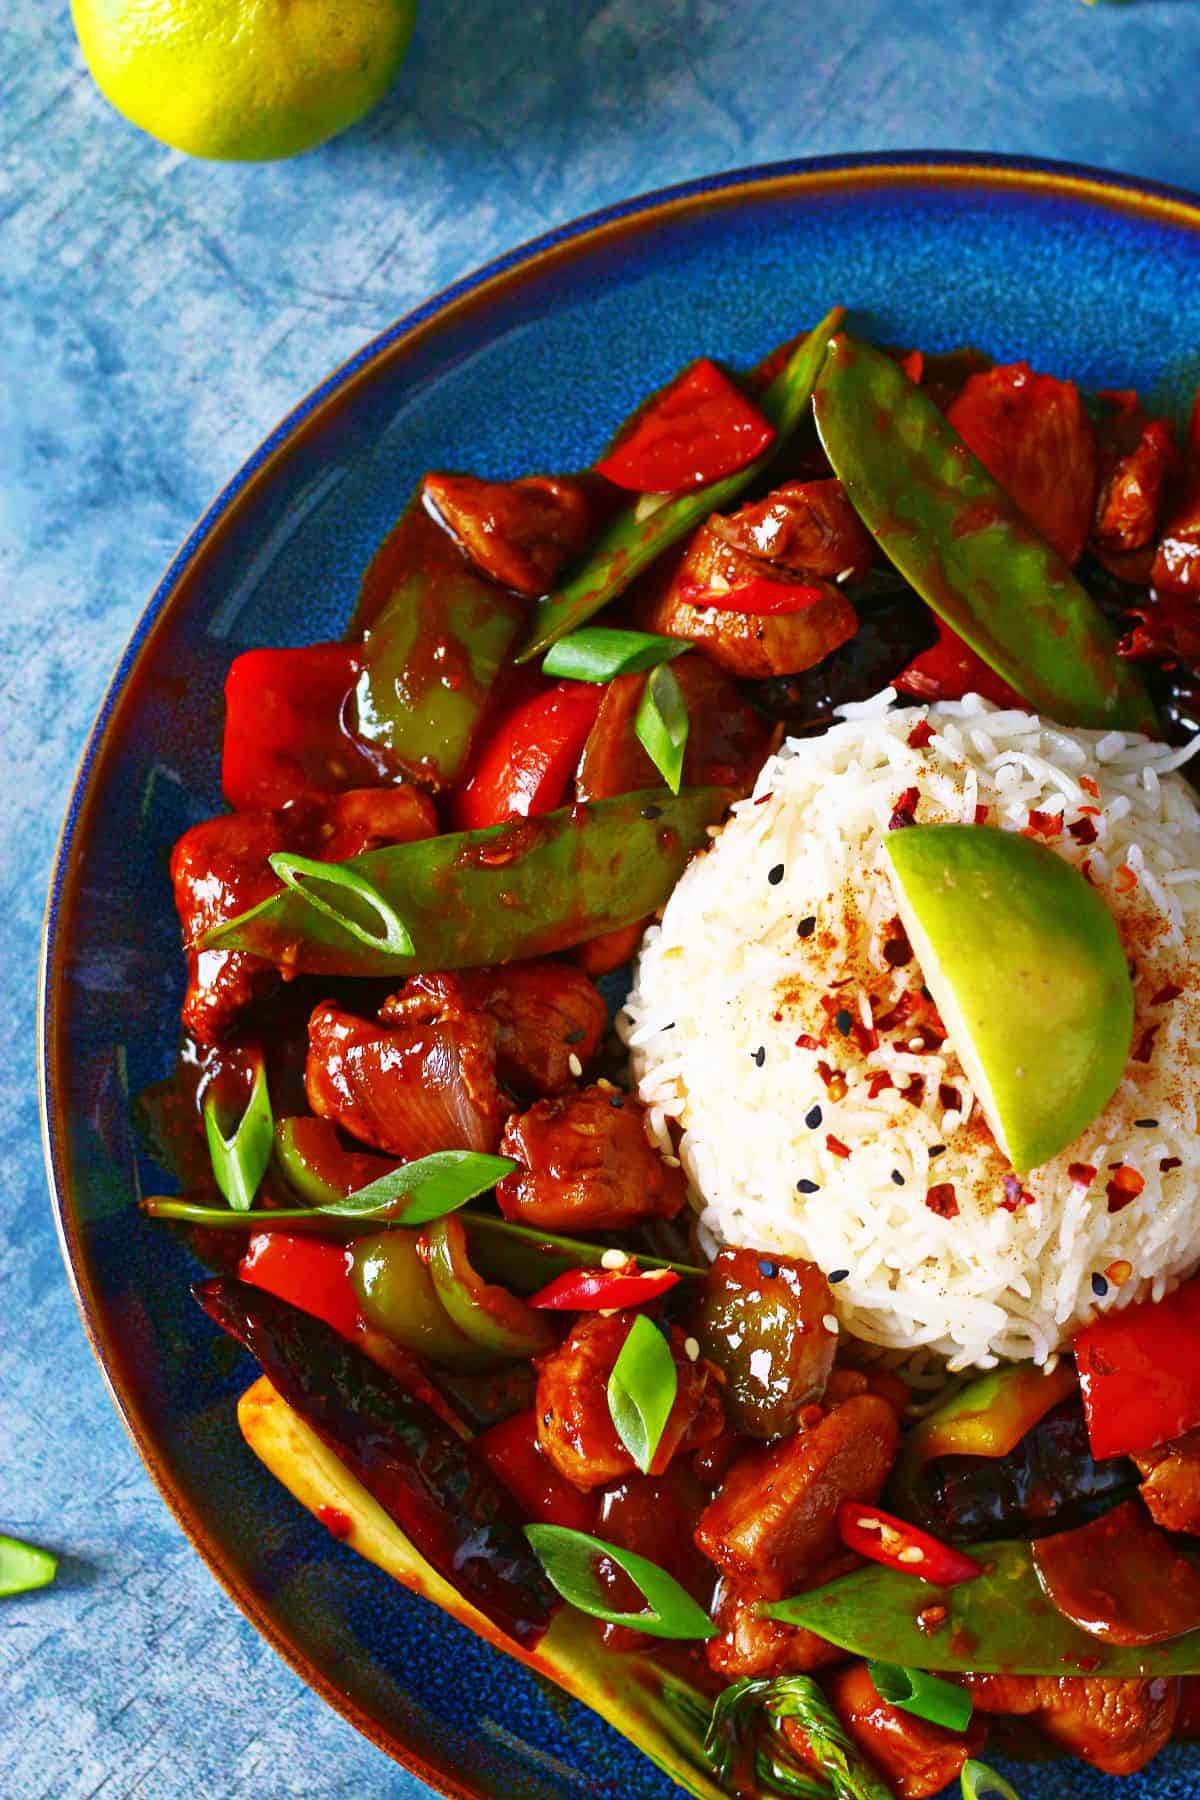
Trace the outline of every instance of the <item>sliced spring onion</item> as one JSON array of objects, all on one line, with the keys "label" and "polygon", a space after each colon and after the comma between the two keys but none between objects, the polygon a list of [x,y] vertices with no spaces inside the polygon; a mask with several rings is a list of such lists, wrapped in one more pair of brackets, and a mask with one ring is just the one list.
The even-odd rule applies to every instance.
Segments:
[{"label": "sliced spring onion", "polygon": [[173,1196],[150,1196],[141,1203],[148,1215],[199,1225],[239,1225],[254,1229],[323,1219],[380,1223],[397,1226],[416,1226],[447,1215],[488,1190],[518,1166],[514,1159],[461,1150],[436,1152],[391,1171],[344,1198],[305,1208],[240,1209],[235,1219],[222,1209],[202,1206]]},{"label": "sliced spring onion", "polygon": [[962,1733],[968,1728],[973,1712],[973,1700],[965,1689],[925,1671],[871,1660],[868,1664],[869,1676],[880,1697],[889,1704],[952,1731]]},{"label": "sliced spring onion", "polygon": [[[322,862],[286,852],[276,852],[268,858],[271,869],[310,906],[338,924],[347,933],[373,949],[399,956],[411,956],[415,947],[406,926],[384,896],[362,874],[343,864]],[[340,904],[333,902],[335,893]]]},{"label": "sliced spring onion", "polygon": [[[734,1772],[742,1754],[748,1728],[754,1724],[753,1714],[761,1710],[776,1734],[783,1719],[795,1720],[804,1731],[812,1758],[835,1800],[892,1800],[892,1790],[859,1754],[817,1683],[809,1676],[795,1675],[774,1679],[746,1677],[725,1689],[714,1704],[706,1748],[721,1778]],[[784,1780],[780,1783],[776,1765],[773,1775],[782,1793],[802,1793],[792,1770],[785,1768]],[[755,1764],[761,1772],[764,1762],[760,1751]]]},{"label": "sliced spring onion", "polygon": [[973,1759],[967,1761],[962,1769],[961,1780],[963,1800],[1021,1800],[1016,1790],[998,1773],[983,1763]]},{"label": "sliced spring onion", "polygon": [[54,1579],[57,1568],[57,1558],[50,1552],[40,1547],[0,1533],[0,1596],[10,1596],[34,1590],[50,1584]]},{"label": "sliced spring onion", "polygon": [[543,673],[554,677],[597,683],[607,682],[620,675],[648,670],[673,659],[693,648],[691,641],[632,630],[601,627],[585,627],[559,640],[548,652],[543,662]]},{"label": "sliced spring onion", "polygon": [[672,792],[679,794],[685,752],[689,731],[689,721],[686,702],[676,677],[663,663],[652,671],[641,698],[635,718],[635,734]]},{"label": "sliced spring onion", "polygon": [[[707,1612],[660,1566],[633,1552],[570,1528],[550,1525],[526,1525],[525,1534],[553,1586],[564,1600],[589,1616],[661,1637],[682,1640],[710,1639],[718,1632]],[[595,1566],[598,1559],[608,1559],[622,1569],[636,1585],[648,1604],[645,1610],[633,1613],[618,1611],[609,1606]]]},{"label": "sliced spring onion", "polygon": [[752,1762],[757,1792],[764,1796],[787,1796],[791,1800],[832,1800],[833,1789],[807,1771],[802,1772],[783,1736],[778,1720],[765,1710],[765,1702],[774,1683],[768,1679],[746,1677],[725,1688],[714,1702],[708,1724],[704,1749],[723,1789],[733,1790],[734,1784]]},{"label": "sliced spring onion", "polygon": [[676,1365],[662,1333],[643,1313],[638,1315],[621,1349],[607,1384],[608,1408],[616,1433],[644,1475],[648,1473],[676,1398],[678,1383]]},{"label": "sliced spring onion", "polygon": [[224,1132],[217,1096],[211,1088],[205,1096],[203,1111],[208,1150],[217,1185],[232,1209],[243,1214],[251,1208],[255,1194],[270,1162],[274,1146],[274,1126],[264,1058],[256,1058],[250,1095],[245,1109],[231,1135]]}]

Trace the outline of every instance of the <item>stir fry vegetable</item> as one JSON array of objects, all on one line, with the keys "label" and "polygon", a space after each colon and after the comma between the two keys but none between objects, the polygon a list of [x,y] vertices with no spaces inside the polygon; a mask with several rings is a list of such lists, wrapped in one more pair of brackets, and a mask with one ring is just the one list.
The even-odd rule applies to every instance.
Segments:
[{"label": "stir fry vegetable", "polygon": [[1149,1301],[1103,1316],[1076,1335],[1074,1347],[1093,1454],[1098,1457],[1132,1454],[1171,1440],[1200,1425],[1200,1280],[1191,1280],[1159,1302]]},{"label": "stir fry vegetable", "polygon": [[874,1561],[937,1586],[950,1586],[980,1578],[981,1565],[973,1559],[875,1506],[869,1506],[853,1501],[843,1501],[838,1508],[838,1529],[847,1548]]}]

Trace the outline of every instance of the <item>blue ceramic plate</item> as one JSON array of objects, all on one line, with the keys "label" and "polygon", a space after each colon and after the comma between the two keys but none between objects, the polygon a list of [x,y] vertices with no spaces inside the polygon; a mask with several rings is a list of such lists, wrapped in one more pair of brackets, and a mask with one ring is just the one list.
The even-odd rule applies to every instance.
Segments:
[{"label": "blue ceramic plate", "polygon": [[[183,972],[166,866],[171,843],[188,826],[218,809],[222,681],[230,660],[244,648],[332,638],[343,628],[364,566],[426,467],[464,467],[494,477],[588,464],[615,422],[689,358],[706,351],[743,366],[841,300],[870,334],[935,350],[972,340],[1002,359],[1025,358],[1092,388],[1134,385],[1163,402],[1194,384],[1200,331],[1200,205],[1184,196],[1071,169],[948,157],[913,156],[789,165],[714,179],[620,207],[553,234],[480,272],[385,333],[298,407],[232,481],[166,573],[119,668],[84,757],[55,868],[46,935],[43,1063],[49,1163],[64,1248],[89,1333],[122,1414],[165,1497],[222,1583],[278,1650],[359,1728],[449,1796],[574,1800],[584,1794],[646,1800],[677,1791],[608,1728],[362,1562],[315,1523],[240,1445],[233,1410],[251,1365],[228,1354],[186,1291],[195,1269],[175,1238],[134,1211],[133,1195],[164,1180],[133,1143],[127,1100],[171,1066]],[[1025,1800],[1115,1794],[1151,1800],[1193,1792],[1190,1752],[1174,1750],[1138,1781],[1121,1784],[1061,1765],[1020,1774]]]}]

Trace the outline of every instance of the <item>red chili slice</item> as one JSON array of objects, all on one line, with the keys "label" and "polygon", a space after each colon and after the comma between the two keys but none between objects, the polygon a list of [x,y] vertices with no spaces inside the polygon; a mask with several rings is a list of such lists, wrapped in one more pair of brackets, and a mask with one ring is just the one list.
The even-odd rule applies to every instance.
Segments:
[{"label": "red chili slice", "polygon": [[977,1578],[982,1572],[981,1565],[965,1554],[879,1508],[853,1501],[843,1501],[838,1507],[838,1524],[841,1537],[848,1548],[863,1556],[906,1574],[910,1574],[937,1586],[949,1586]]},{"label": "red chili slice", "polygon": [[530,1307],[557,1310],[614,1310],[642,1305],[665,1294],[680,1282],[679,1274],[669,1269],[639,1271],[627,1269],[581,1269],[563,1272],[529,1300]]},{"label": "red chili slice", "polygon": [[762,413],[710,360],[701,359],[647,405],[597,466],[598,472],[619,487],[641,493],[673,493],[705,485],[743,468],[772,444],[776,431]]},{"label": "red chili slice", "polygon": [[697,587],[693,590],[681,583],[680,598],[695,606],[710,606],[717,610],[755,616],[785,616],[806,610],[824,599],[829,590],[827,584],[791,584],[764,577],[756,577],[747,582],[726,590]]}]

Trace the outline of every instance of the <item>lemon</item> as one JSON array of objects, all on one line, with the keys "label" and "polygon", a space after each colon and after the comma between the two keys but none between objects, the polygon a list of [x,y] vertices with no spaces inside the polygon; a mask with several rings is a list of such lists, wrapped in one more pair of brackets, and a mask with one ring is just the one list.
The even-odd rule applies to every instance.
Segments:
[{"label": "lemon", "polygon": [[1074,867],[1051,850],[1015,833],[982,826],[914,826],[891,833],[885,843],[898,911],[950,1040],[995,1136],[1018,1174],[1039,1166],[1070,1144],[1103,1109],[1119,1084],[1130,1050],[1134,1011],[1132,981],[1114,919],[1100,896]]},{"label": "lemon", "polygon": [[72,0],[72,11],[83,54],[100,89],[119,112],[153,136],[195,157],[254,162],[288,157],[313,148],[360,120],[377,102],[393,80],[411,36],[417,0]]}]

